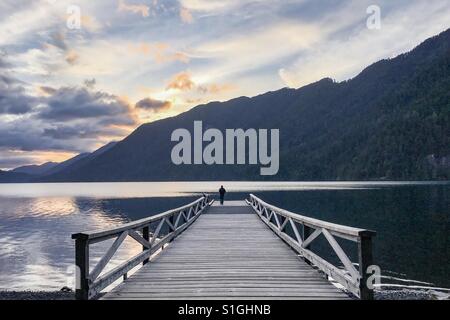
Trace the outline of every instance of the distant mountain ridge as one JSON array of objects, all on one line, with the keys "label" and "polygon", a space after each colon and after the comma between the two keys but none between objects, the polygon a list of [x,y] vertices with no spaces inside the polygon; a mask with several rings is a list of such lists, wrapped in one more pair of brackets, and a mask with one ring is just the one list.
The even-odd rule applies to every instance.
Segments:
[{"label": "distant mountain ridge", "polygon": [[[182,180],[258,180],[262,179],[311,181],[332,180],[417,180],[450,179],[450,42],[450,29],[437,36],[427,40],[412,51],[391,59],[380,61],[368,67],[353,79],[337,83],[330,79],[324,79],[298,89],[283,89],[263,94],[252,98],[241,97],[224,102],[214,102],[198,106],[177,116],[142,125],[126,138],[97,156],[86,160],[69,170],[63,170],[39,181],[159,181]],[[191,130],[195,120],[202,120],[205,128],[217,128],[223,131],[228,128],[253,128],[280,129],[280,170],[277,176],[263,177],[259,176],[259,166],[240,165],[232,166],[177,166],[172,163],[170,155],[173,146],[170,137],[174,129],[183,128]]]},{"label": "distant mountain ridge", "polygon": [[18,183],[29,182],[32,178],[32,176],[28,174],[24,173],[17,172],[5,171],[0,170],[0,183]]},{"label": "distant mountain ridge", "polygon": [[62,172],[71,172],[82,166],[84,164],[105,152],[116,145],[117,142],[113,141],[98,149],[91,153],[82,153],[75,156],[74,157],[60,163],[52,162],[48,162],[41,165],[31,165],[19,167],[9,171],[0,171],[0,183],[30,182],[39,182],[52,181],[52,176]]},{"label": "distant mountain ridge", "polygon": [[115,146],[118,142],[113,141],[98,149],[91,153],[82,153],[57,165],[50,170],[46,172],[43,176],[39,178],[39,181],[52,181],[54,176],[59,175],[67,175],[75,171],[91,160],[107,151]]},{"label": "distant mountain ridge", "polygon": [[41,175],[46,173],[58,165],[58,163],[54,162],[48,162],[41,165],[31,165],[19,167],[12,170],[10,171],[12,172],[29,174],[30,175]]}]

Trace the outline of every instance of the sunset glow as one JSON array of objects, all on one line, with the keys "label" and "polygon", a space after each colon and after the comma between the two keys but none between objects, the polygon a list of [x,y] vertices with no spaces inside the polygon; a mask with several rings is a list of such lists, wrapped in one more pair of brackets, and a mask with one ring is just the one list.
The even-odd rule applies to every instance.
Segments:
[{"label": "sunset glow", "polygon": [[[60,162],[82,152],[90,152],[113,140],[121,140],[141,124],[176,115],[197,105],[213,101],[223,101],[243,95],[251,96],[285,87],[299,87],[327,77],[340,81],[352,78],[371,63],[409,50],[427,38],[447,29],[450,18],[450,7],[447,0],[425,1],[377,1],[382,9],[382,30],[371,30],[366,27],[368,1],[261,0],[167,0],[71,1],[61,0],[19,1],[5,0],[0,5],[0,169],[10,169],[18,166],[53,161]],[[77,12],[78,7],[80,28],[69,28]]]}]

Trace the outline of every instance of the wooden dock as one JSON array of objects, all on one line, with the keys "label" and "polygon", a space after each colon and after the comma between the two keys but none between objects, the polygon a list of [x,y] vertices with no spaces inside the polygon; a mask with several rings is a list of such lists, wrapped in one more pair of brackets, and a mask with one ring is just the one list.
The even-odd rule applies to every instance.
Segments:
[{"label": "wooden dock", "polygon": [[[114,235],[118,238],[93,271],[84,270],[85,282],[82,277],[78,283],[86,285],[77,289],[77,298],[84,299],[95,298],[101,290],[122,275],[126,280],[101,298],[106,300],[175,299],[185,300],[196,299],[242,299],[246,300],[259,299],[331,299],[336,300],[349,299],[352,292],[356,297],[371,298],[371,294],[360,283],[364,275],[354,277],[357,271],[342,255],[341,248],[335,248],[347,267],[352,268],[351,272],[326,264],[312,253],[308,253],[308,244],[316,238],[319,232],[315,231],[300,235],[296,227],[291,236],[282,238],[277,230],[285,231],[287,225],[297,226],[298,221],[286,216],[287,212],[273,212],[264,219],[264,212],[257,207],[264,202],[256,202],[256,196],[253,201],[239,201],[227,202],[224,206],[204,200],[160,215],[132,223],[126,226],[105,232],[87,233],[72,235],[78,241],[77,266],[86,269],[81,260],[86,258],[85,252],[80,258],[81,247],[88,247],[90,242],[99,242]],[[138,258],[130,261],[101,276],[101,271],[127,235],[142,243],[144,251]],[[322,225],[320,230],[334,247],[332,233],[347,232],[346,237],[360,239],[361,234],[369,235],[370,231],[339,226],[339,232],[335,230],[337,225],[328,224],[329,232]],[[332,275],[348,289],[346,293],[329,282],[326,275]],[[156,240],[164,223],[171,227],[169,233]],[[128,278],[127,272],[141,262],[145,265]],[[150,233],[148,227],[155,223],[154,232]],[[297,247],[288,240],[296,238]],[[311,266],[312,260],[317,264],[316,269]],[[89,243],[81,245],[80,238]],[[362,259],[372,258],[360,254]],[[142,229],[142,236],[135,231]],[[364,266],[371,261],[363,261]],[[304,258],[310,254],[309,259]]]}]

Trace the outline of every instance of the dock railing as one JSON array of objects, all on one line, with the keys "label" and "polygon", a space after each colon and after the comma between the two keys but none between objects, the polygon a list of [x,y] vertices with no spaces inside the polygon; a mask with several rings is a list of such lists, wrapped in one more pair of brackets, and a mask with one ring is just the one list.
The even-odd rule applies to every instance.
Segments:
[{"label": "dock railing", "polygon": [[[146,264],[151,256],[165,245],[174,239],[197,219],[197,218],[210,203],[210,197],[206,195],[187,205],[169,211],[136,221],[114,228],[106,230],[78,233],[72,235],[72,239],[75,239],[76,284],[76,299],[81,300],[85,300],[94,298],[104,289],[121,277],[127,279],[127,273],[141,263]],[[143,246],[144,251],[109,271],[101,275],[106,266],[128,235]],[[115,238],[113,243],[93,269],[89,271],[89,245]],[[168,233],[159,238],[161,231],[164,226],[168,227]],[[149,232],[151,224],[156,226],[153,232]]]},{"label": "dock railing", "polygon": [[[306,261],[315,266],[343,286],[350,292],[361,299],[368,300],[373,299],[373,290],[368,284],[369,280],[368,267],[373,264],[372,249],[372,239],[376,234],[374,231],[350,227],[327,222],[304,216],[276,207],[265,202],[251,194],[247,203],[251,205],[261,219],[281,238],[293,249],[301,255]],[[310,250],[311,245],[321,234],[323,235],[343,265],[345,269],[340,269]],[[358,270],[354,265],[337,241],[335,237],[346,239],[358,243]],[[288,224],[292,232],[288,233],[287,229]]]}]

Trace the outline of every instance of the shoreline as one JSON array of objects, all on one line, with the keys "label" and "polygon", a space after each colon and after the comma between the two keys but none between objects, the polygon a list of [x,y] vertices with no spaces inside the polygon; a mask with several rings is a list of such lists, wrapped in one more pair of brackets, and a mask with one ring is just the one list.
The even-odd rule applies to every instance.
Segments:
[{"label": "shoreline", "polygon": [[27,300],[40,301],[38,300],[44,301],[67,300],[75,300],[75,293],[71,291],[70,292],[58,291],[0,291],[0,301],[9,300]]},{"label": "shoreline", "polygon": [[[0,291],[0,301],[11,300],[23,300],[46,301],[69,300],[75,300],[75,295],[73,291],[66,292],[64,291]],[[392,300],[396,301],[401,300],[446,300],[450,299],[449,295],[443,294],[439,294],[433,291],[417,290],[375,290],[375,300]]]}]

